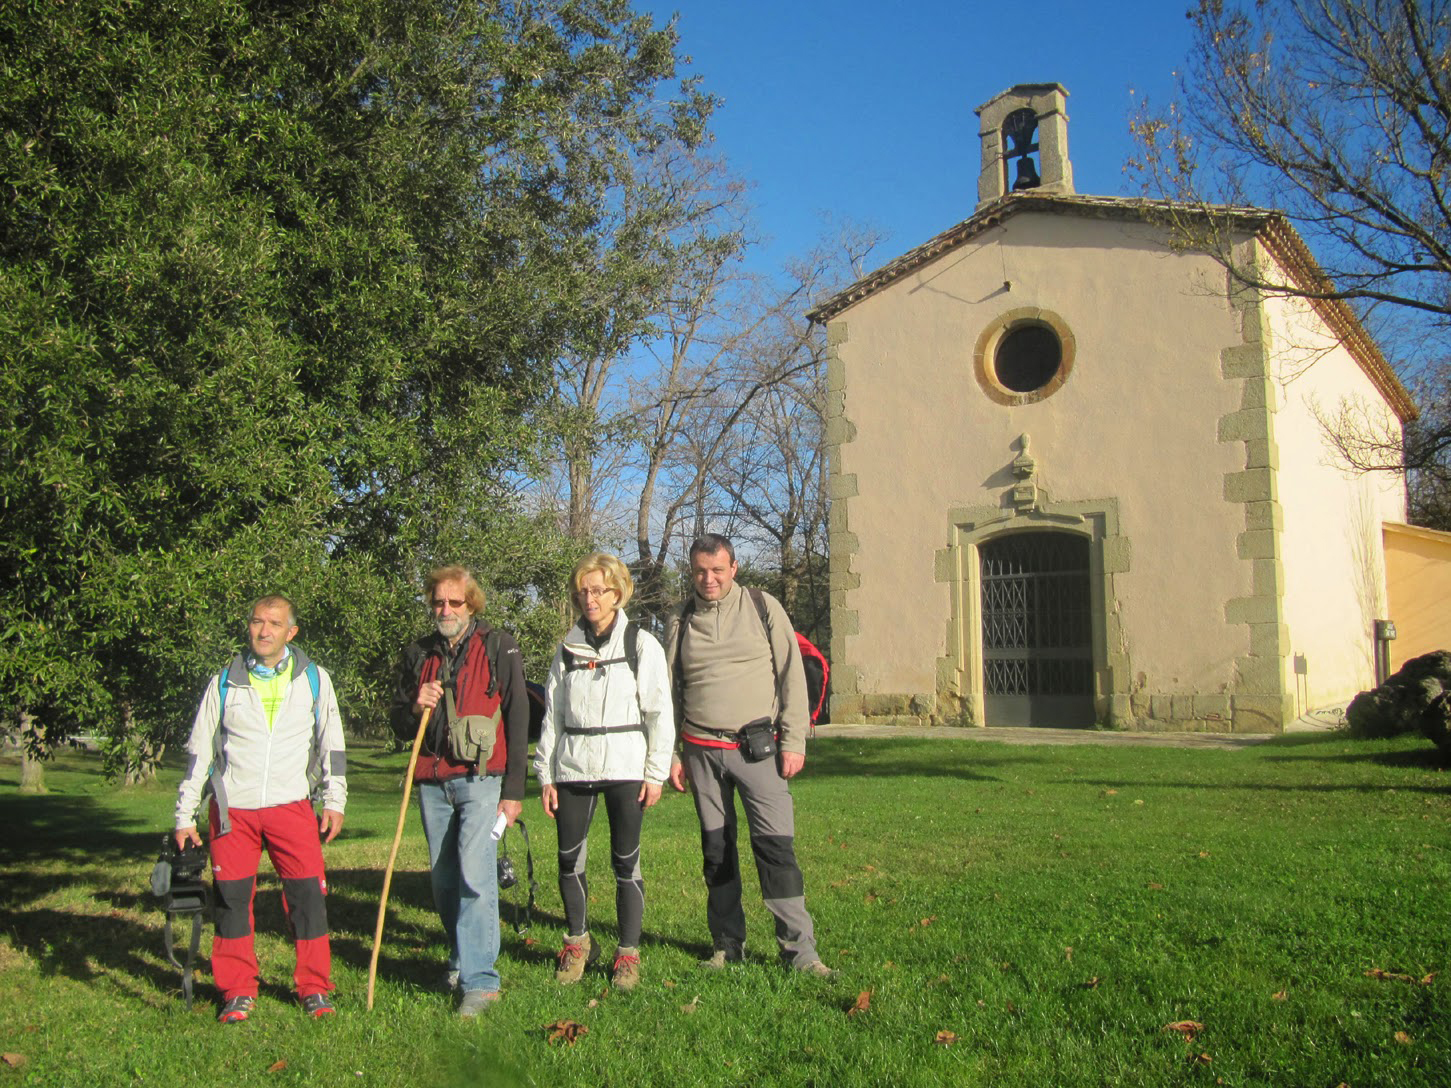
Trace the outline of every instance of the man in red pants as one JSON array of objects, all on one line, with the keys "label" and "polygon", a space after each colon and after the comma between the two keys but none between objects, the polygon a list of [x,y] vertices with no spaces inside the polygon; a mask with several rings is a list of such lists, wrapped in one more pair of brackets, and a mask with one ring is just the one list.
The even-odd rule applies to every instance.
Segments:
[{"label": "man in red pants", "polygon": [[[314,1018],[333,1014],[322,842],[330,842],[342,828],[346,794],[344,738],[330,675],[289,644],[298,632],[293,607],[286,597],[271,595],[255,602],[249,619],[249,652],[237,655],[226,670],[212,678],[199,706],[188,745],[189,767],[178,792],[175,839],[178,847],[201,844],[195,815],[204,794],[210,792],[210,853],[216,897],[216,930],[212,951],[213,978],[221,997],[220,1023],[244,1022],[253,1010],[258,991],[258,966],[254,949],[253,899],[261,851],[266,850],[282,882],[284,907],[296,942],[295,989],[304,1012]],[[316,817],[311,799],[314,785],[322,791],[323,813]]]}]

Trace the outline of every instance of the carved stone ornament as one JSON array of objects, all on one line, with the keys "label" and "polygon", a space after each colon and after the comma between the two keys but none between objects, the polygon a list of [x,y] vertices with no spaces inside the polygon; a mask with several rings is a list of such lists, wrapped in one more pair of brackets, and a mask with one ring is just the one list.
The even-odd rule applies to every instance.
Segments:
[{"label": "carved stone ornament", "polygon": [[1037,484],[1037,463],[1030,453],[1030,434],[1024,433],[1017,439],[1020,451],[1011,464],[1011,471],[1018,482],[1012,486],[1010,494],[1011,503],[1020,513],[1035,510],[1039,507],[1040,490]]}]

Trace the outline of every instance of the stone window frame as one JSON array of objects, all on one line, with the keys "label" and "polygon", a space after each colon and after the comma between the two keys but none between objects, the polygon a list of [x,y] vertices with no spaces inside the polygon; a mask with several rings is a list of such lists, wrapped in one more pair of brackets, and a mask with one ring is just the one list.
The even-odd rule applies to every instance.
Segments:
[{"label": "stone window frame", "polygon": [[[974,350],[974,375],[979,385],[991,401],[1006,406],[1018,406],[1041,402],[1056,393],[1067,381],[1071,373],[1076,355],[1076,338],[1060,315],[1052,311],[1036,307],[1022,307],[1005,312],[988,324],[980,335]],[[1038,389],[1028,392],[1013,391],[998,381],[995,371],[995,358],[998,347],[1006,335],[1023,325],[1036,325],[1050,328],[1059,340],[1062,355],[1058,370],[1050,380]]]}]

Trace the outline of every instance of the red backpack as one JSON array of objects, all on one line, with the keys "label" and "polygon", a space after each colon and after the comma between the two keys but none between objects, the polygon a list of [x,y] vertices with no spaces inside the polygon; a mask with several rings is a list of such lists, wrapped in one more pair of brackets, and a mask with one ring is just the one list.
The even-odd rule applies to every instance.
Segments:
[{"label": "red backpack", "polygon": [[802,632],[796,631],[795,634],[801,654],[805,674],[811,723],[813,730],[825,707],[825,697],[829,673],[829,663],[820,650]]}]

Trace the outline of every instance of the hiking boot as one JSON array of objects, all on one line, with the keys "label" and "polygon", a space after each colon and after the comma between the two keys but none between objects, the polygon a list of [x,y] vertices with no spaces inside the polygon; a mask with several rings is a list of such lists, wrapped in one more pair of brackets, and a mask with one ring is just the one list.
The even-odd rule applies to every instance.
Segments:
[{"label": "hiking boot", "polygon": [[743,946],[731,949],[725,949],[717,948],[708,959],[700,961],[700,966],[708,969],[717,970],[723,969],[727,964],[743,962],[745,958]]},{"label": "hiking boot", "polygon": [[239,1023],[247,1020],[255,1006],[255,997],[240,994],[228,1000],[223,1005],[218,1016],[218,1021],[223,1024]]},{"label": "hiking boot", "polygon": [[617,951],[613,964],[611,983],[612,988],[627,993],[637,987],[640,980],[640,959],[637,948],[620,947]]},{"label": "hiking boot", "polygon": [[835,978],[839,972],[826,966],[821,960],[817,959],[807,964],[794,968],[798,971],[812,977],[829,980]]},{"label": "hiking boot", "polygon": [[500,991],[469,990],[464,993],[457,1011],[457,1015],[462,1018],[473,1018],[478,1016],[497,1002],[501,996]]},{"label": "hiking boot", "polygon": [[334,1015],[336,1010],[325,993],[315,993],[301,998],[300,1002],[303,1012],[308,1016],[315,1019],[319,1019]]},{"label": "hiking boot", "polygon": [[555,976],[557,981],[563,985],[573,984],[580,981],[587,966],[598,958],[598,950],[593,944],[588,933],[577,936],[567,936],[563,948],[558,957],[558,965]]}]

